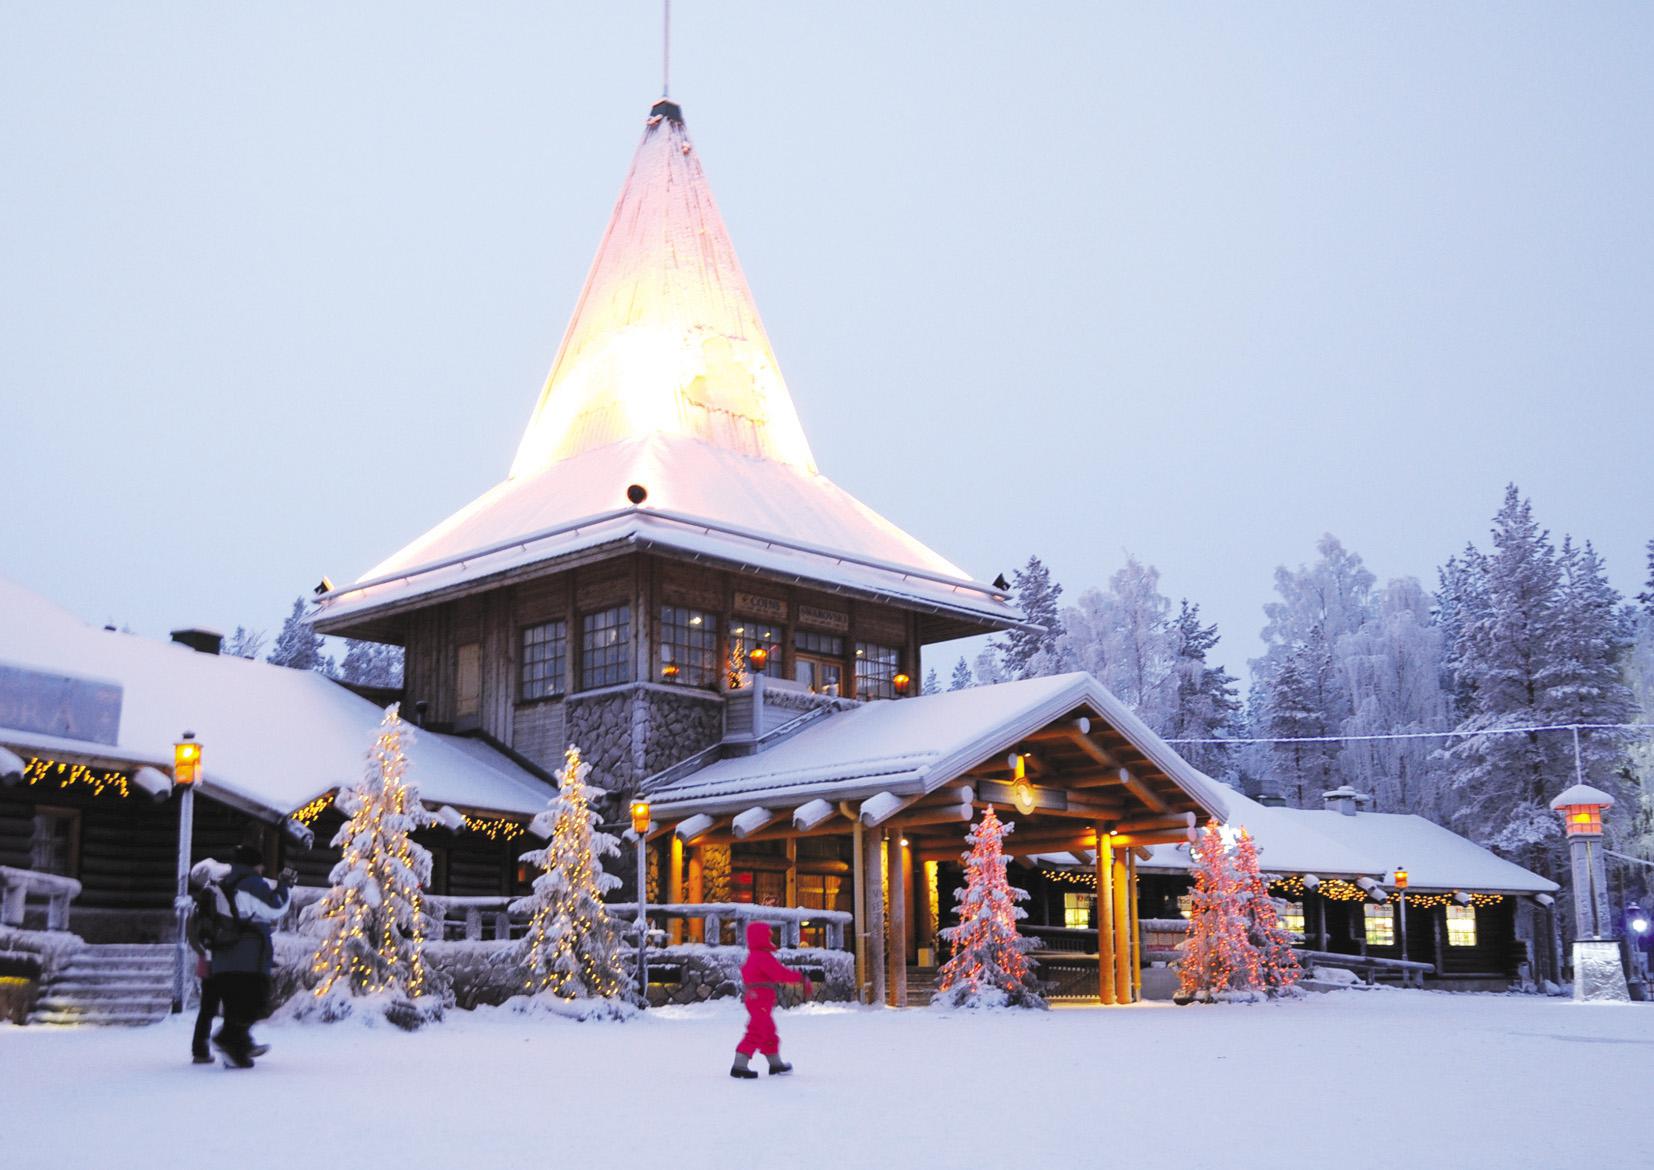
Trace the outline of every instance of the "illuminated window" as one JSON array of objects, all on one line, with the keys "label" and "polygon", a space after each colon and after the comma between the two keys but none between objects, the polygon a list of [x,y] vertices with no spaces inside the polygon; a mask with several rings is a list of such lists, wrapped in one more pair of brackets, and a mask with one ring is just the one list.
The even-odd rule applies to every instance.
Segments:
[{"label": "illuminated window", "polygon": [[521,632],[520,697],[524,702],[561,694],[566,686],[567,646],[567,623],[563,619],[523,628]]},{"label": "illuminated window", "polygon": [[1064,926],[1071,929],[1089,929],[1092,924],[1092,913],[1096,899],[1095,895],[1086,893],[1064,892]]},{"label": "illuminated window", "polygon": [[1177,897],[1177,904],[1179,913],[1183,918],[1188,919],[1192,918],[1193,898],[1193,894],[1185,894]]},{"label": "illuminated window", "polygon": [[1277,904],[1278,923],[1290,934],[1294,942],[1302,942],[1306,936],[1304,907],[1302,902],[1286,902]]},{"label": "illuminated window", "polygon": [[[798,905],[806,908],[832,910],[841,909],[840,904],[846,896],[845,879],[837,875],[801,873],[797,877],[798,889]],[[811,923],[801,928],[801,942],[803,946],[826,946],[825,926],[819,923]]]},{"label": "illuminated window", "polygon": [[714,682],[717,676],[717,625],[715,615],[682,607],[664,606],[661,611],[659,638],[660,681],[691,686],[705,686]]},{"label": "illuminated window", "polygon": [[748,654],[755,648],[762,647],[768,652],[764,672],[773,677],[784,677],[782,633],[780,627],[745,619],[734,619],[729,626],[727,673],[726,685],[730,689],[737,689],[750,685]]},{"label": "illuminated window", "polygon": [[855,645],[855,682],[857,699],[894,699],[896,694],[893,680],[899,671],[900,652],[897,648],[858,641]]},{"label": "illuminated window", "polygon": [[1451,904],[1445,906],[1448,946],[1474,947],[1477,942],[1476,912],[1474,907]]},{"label": "illuminated window", "polygon": [[795,679],[813,692],[832,695],[842,694],[844,645],[844,639],[840,636],[801,630],[795,633]]},{"label": "illuminated window", "polygon": [[1365,936],[1368,946],[1387,947],[1395,945],[1395,930],[1394,907],[1389,904],[1377,904],[1368,902],[1364,905],[1365,921]]},{"label": "illuminated window", "polygon": [[583,690],[629,682],[631,678],[630,661],[630,612],[628,606],[619,606],[585,615],[582,619],[581,676]]}]

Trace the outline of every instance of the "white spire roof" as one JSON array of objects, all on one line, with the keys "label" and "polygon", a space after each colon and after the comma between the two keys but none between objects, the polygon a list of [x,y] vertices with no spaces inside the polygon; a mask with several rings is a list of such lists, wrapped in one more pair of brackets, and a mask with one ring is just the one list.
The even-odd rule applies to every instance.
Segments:
[{"label": "white spire roof", "polygon": [[657,101],[510,473],[512,478],[527,477],[558,461],[616,442],[655,433],[693,437],[723,448],[815,472],[814,461],[734,249],[676,103]]},{"label": "white spire roof", "polygon": [[331,632],[353,628],[360,617],[501,574],[618,543],[676,551],[902,601],[964,621],[948,637],[1023,621],[1000,589],[984,585],[820,474],[676,103],[657,101],[508,478],[322,602],[317,627]]}]

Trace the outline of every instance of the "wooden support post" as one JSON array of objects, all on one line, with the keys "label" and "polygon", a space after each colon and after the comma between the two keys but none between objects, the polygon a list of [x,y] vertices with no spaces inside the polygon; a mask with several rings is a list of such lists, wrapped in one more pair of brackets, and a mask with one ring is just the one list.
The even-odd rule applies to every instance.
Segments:
[{"label": "wooden support post", "polygon": [[[683,841],[674,833],[669,841],[669,868],[667,879],[666,902],[673,904],[683,903],[684,887],[683,877],[685,852]],[[669,940],[674,945],[684,942],[684,920],[672,917],[669,921]]]},{"label": "wooden support post", "polygon": [[785,855],[787,866],[784,878],[784,900],[786,907],[798,907],[797,837],[789,837],[785,842]]},{"label": "wooden support post", "polygon": [[888,840],[890,922],[888,950],[890,1003],[892,1007],[906,1008],[909,921],[908,902],[909,887],[908,872],[908,850],[902,843],[903,839],[898,832],[891,834]]},{"label": "wooden support post", "polygon": [[[931,934],[931,923],[937,909],[933,904],[932,876],[935,872],[936,862],[921,862],[913,865],[915,938],[914,961],[917,966],[936,966],[935,952],[937,941]],[[913,853],[910,849],[909,856],[913,860]]]},{"label": "wooden support post", "polygon": [[886,1003],[885,918],[886,871],[884,837],[882,830],[871,830],[866,835],[864,850],[866,897],[866,941],[871,1004],[881,1006]]},{"label": "wooden support post", "polygon": [[1115,981],[1116,1003],[1127,1004],[1132,1002],[1131,988],[1133,977],[1131,966],[1132,947],[1130,937],[1130,887],[1127,862],[1128,851],[1111,847],[1113,869],[1112,882],[1114,902],[1115,941],[1114,950],[1116,969]]},{"label": "wooden support post", "polygon": [[865,1004],[870,1002],[870,995],[867,989],[869,938],[867,919],[867,871],[864,856],[865,829],[852,817],[852,852],[853,936],[851,941],[855,959],[855,984],[857,1001]]},{"label": "wooden support post", "polygon": [[1115,977],[1116,970],[1113,951],[1115,935],[1114,918],[1114,901],[1112,884],[1113,866],[1112,850],[1106,831],[1100,829],[1097,834],[1096,875],[1097,895],[1099,999],[1103,1005],[1117,1004]]},{"label": "wooden support post", "polygon": [[[698,845],[689,847],[687,869],[687,898],[690,903],[699,904],[704,903],[704,854],[703,847]],[[689,940],[695,942],[702,942],[705,936],[704,923],[697,917],[689,922]]]},{"label": "wooden support post", "polygon": [[1129,910],[1129,934],[1131,946],[1131,959],[1130,963],[1132,1002],[1141,1000],[1142,962],[1139,910],[1140,889],[1138,883],[1136,850],[1127,851],[1128,906]]}]

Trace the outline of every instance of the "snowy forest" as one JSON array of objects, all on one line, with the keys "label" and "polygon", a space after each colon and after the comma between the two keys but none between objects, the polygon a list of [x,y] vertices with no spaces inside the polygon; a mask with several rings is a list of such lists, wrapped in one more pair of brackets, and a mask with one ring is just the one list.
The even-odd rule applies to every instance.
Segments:
[{"label": "snowy forest", "polygon": [[[1654,539],[1648,545],[1647,585],[1635,599],[1623,599],[1608,583],[1605,564],[1589,542],[1553,541],[1514,484],[1507,489],[1485,548],[1472,543],[1445,559],[1430,586],[1408,576],[1381,583],[1359,556],[1330,534],[1320,538],[1313,563],[1275,570],[1274,597],[1263,606],[1265,653],[1249,662],[1247,685],[1212,660],[1220,632],[1201,620],[1199,604],[1163,594],[1157,569],[1131,558],[1103,585],[1068,595],[1037,556],[1013,575],[1015,600],[1046,633],[1014,632],[993,641],[972,663],[960,658],[945,681],[932,669],[925,678],[927,692],[1084,669],[1093,674],[1202,771],[1255,797],[1277,798],[1294,807],[1320,808],[1323,792],[1347,784],[1372,798],[1371,811],[1420,814],[1554,879],[1566,870],[1560,826],[1548,800],[1577,781],[1573,725],[1654,723]],[[1623,726],[1579,731],[1578,777],[1617,798],[1609,822],[1610,849],[1654,858],[1654,730]],[[1628,890],[1647,895],[1654,869],[1622,866]]]}]

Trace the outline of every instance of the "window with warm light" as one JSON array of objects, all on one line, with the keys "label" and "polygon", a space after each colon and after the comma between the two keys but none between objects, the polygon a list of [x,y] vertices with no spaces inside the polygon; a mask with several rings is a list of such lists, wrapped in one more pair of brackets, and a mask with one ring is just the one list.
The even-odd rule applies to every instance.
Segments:
[{"label": "window with warm light", "polygon": [[768,656],[763,671],[773,677],[784,677],[782,634],[780,627],[746,619],[735,619],[730,622],[728,629],[727,684],[732,690],[750,685],[750,670],[748,656],[753,650],[762,647]]},{"label": "window with warm light", "polygon": [[1290,934],[1293,942],[1303,942],[1306,936],[1304,905],[1300,900],[1277,903],[1277,915],[1279,924]]},{"label": "window with warm light", "polygon": [[1064,926],[1071,929],[1090,929],[1092,922],[1096,898],[1095,894],[1065,891],[1063,895]]},{"label": "window with warm light", "polygon": [[1388,903],[1378,904],[1368,902],[1364,906],[1365,939],[1368,946],[1379,947],[1387,947],[1394,946],[1396,941],[1394,907]]},{"label": "window with warm light", "polygon": [[631,682],[630,609],[626,606],[618,606],[584,615],[582,619],[581,671],[582,689],[588,689]]},{"label": "window with warm light", "polygon": [[1193,894],[1184,894],[1177,897],[1177,905],[1180,916],[1186,919],[1192,919],[1193,901]]},{"label": "window with warm light", "polygon": [[659,681],[688,686],[707,686],[717,679],[717,622],[715,616],[705,612],[677,606],[662,606],[659,633]]},{"label": "window with warm light", "polygon": [[1449,946],[1462,947],[1474,947],[1477,942],[1477,930],[1475,907],[1451,904],[1445,907],[1447,940]]},{"label": "window with warm light", "polygon": [[898,648],[866,642],[856,642],[855,647],[854,675],[857,699],[892,699],[896,697],[894,680],[900,669],[900,652]]},{"label": "window with warm light", "polygon": [[795,632],[795,680],[803,684],[812,692],[837,696],[842,693],[844,663],[844,639],[840,636],[804,630]]},{"label": "window with warm light", "polygon": [[562,619],[522,628],[520,638],[521,644],[519,696],[524,702],[561,695],[566,687],[567,651],[567,623]]}]

